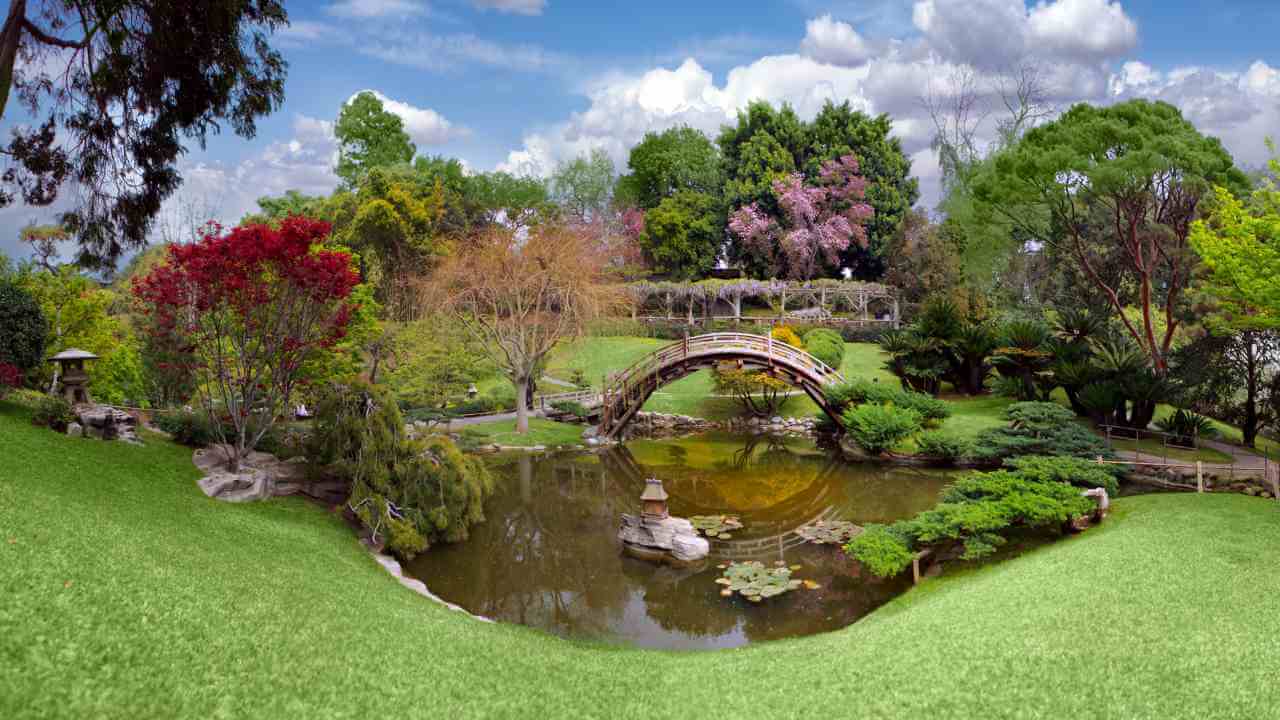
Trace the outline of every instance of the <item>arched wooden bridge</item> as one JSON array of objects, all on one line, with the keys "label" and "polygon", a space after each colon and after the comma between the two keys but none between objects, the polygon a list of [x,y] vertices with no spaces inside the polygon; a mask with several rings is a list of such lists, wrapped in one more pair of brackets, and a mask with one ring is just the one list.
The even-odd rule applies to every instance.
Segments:
[{"label": "arched wooden bridge", "polygon": [[804,391],[829,415],[834,416],[824,396],[823,389],[827,384],[843,382],[842,375],[805,351],[769,337],[740,333],[713,333],[688,338],[663,347],[643,358],[625,370],[609,378],[603,391],[599,432],[602,437],[616,438],[645,403],[652,393],[660,387],[697,371],[727,364],[762,370]]}]

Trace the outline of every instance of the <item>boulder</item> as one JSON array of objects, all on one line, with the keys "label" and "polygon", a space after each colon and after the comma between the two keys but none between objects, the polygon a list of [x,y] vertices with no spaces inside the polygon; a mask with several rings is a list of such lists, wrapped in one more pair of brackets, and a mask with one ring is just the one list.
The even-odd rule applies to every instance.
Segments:
[{"label": "boulder", "polygon": [[658,518],[623,513],[617,538],[632,555],[660,560],[670,564],[681,565],[704,559],[709,553],[709,542],[698,535],[690,522],[686,519],[676,517]]},{"label": "boulder", "polygon": [[70,437],[83,437],[84,433],[84,429],[83,426],[75,422],[70,422],[67,427],[66,434]]},{"label": "boulder", "polygon": [[73,411],[80,425],[84,428],[84,434],[90,437],[111,440],[119,439],[131,442],[139,442],[136,436],[137,419],[129,414],[108,405],[81,404],[74,407]]}]

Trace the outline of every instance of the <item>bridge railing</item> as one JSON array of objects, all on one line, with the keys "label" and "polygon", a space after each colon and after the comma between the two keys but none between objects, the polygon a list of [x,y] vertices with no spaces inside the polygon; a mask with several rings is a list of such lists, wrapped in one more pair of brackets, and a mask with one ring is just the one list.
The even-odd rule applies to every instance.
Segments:
[{"label": "bridge railing", "polygon": [[833,381],[843,381],[842,374],[803,350],[768,336],[762,336],[746,333],[711,333],[680,340],[665,346],[642,358],[624,370],[607,378],[603,390],[604,420],[606,425],[615,417],[620,417],[656,387],[659,381],[656,376],[657,371],[689,358],[724,353],[749,353],[770,361],[776,360],[806,372],[823,384]]}]

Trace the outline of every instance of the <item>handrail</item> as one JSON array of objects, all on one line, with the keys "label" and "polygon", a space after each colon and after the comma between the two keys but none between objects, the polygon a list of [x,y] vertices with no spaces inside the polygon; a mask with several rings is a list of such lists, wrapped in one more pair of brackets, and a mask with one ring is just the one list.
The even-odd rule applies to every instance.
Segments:
[{"label": "handrail", "polygon": [[620,372],[607,377],[602,390],[603,419],[602,428],[609,426],[615,418],[625,419],[636,406],[660,384],[660,378],[654,376],[666,368],[690,360],[717,354],[737,355],[765,360],[771,365],[778,362],[806,375],[808,382],[824,385],[834,382],[843,382],[843,376],[837,371],[803,350],[768,336],[762,336],[746,333],[727,332],[706,334],[682,339],[664,346],[641,358]]}]

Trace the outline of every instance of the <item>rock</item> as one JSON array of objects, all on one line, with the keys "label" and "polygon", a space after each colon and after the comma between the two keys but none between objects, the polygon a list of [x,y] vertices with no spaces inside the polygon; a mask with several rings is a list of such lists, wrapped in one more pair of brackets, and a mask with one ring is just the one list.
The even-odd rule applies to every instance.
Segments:
[{"label": "rock", "polygon": [[673,564],[685,564],[704,559],[709,553],[709,542],[697,534],[692,525],[687,519],[672,517],[659,519],[642,515],[624,514],[618,533],[618,538],[628,550],[637,556],[659,558]]},{"label": "rock", "polygon": [[785,420],[780,416],[775,416],[770,419],[770,423],[773,425],[777,425],[781,424]]},{"label": "rock", "polygon": [[72,422],[67,425],[66,434],[70,437],[83,437],[84,433],[84,429],[83,426],[76,422]]},{"label": "rock", "polygon": [[135,431],[137,420],[129,414],[107,405],[83,404],[74,407],[73,412],[84,429],[86,436],[108,440],[120,439],[132,442],[138,442]]},{"label": "rock", "polygon": [[586,444],[591,447],[599,446],[600,442],[599,439],[593,436],[586,439]]}]

